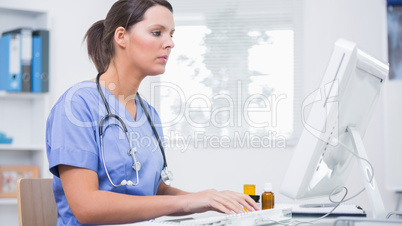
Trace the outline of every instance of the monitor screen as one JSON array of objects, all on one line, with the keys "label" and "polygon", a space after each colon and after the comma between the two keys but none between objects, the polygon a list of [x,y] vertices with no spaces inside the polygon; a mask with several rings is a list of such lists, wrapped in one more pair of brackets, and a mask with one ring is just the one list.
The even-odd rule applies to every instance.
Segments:
[{"label": "monitor screen", "polygon": [[326,70],[318,89],[304,99],[302,112],[303,130],[298,144],[295,149],[287,172],[281,186],[281,193],[293,199],[299,199],[328,196],[337,188],[345,184],[354,162],[354,158],[350,150],[355,150],[354,142],[348,128],[352,127],[363,138],[372,112],[379,97],[380,91],[388,74],[388,64],[382,62],[357,48],[356,43],[341,39],[336,42]]}]

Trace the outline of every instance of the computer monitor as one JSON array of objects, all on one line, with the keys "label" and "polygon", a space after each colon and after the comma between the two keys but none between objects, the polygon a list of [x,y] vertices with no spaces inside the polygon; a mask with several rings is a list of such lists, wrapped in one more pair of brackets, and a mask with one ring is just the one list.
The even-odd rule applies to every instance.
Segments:
[{"label": "computer monitor", "polygon": [[[308,198],[328,196],[338,188],[345,184],[354,162],[359,162],[362,175],[367,182],[365,187],[368,194],[374,215],[380,218],[384,216],[385,212],[381,197],[374,179],[372,169],[368,163],[363,161],[353,161],[353,152],[366,159],[367,157],[362,140],[382,87],[388,74],[388,64],[382,62],[357,48],[356,43],[341,39],[335,42],[333,51],[325,73],[318,90],[307,97],[303,103],[302,115],[303,129],[300,139],[296,147],[280,189],[281,193],[290,198],[297,200]],[[310,110],[307,118],[304,114]]]}]

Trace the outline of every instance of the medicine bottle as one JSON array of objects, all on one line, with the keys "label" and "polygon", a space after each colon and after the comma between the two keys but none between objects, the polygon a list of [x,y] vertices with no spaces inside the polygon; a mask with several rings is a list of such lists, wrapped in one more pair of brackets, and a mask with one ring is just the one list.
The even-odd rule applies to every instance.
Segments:
[{"label": "medicine bottle", "polygon": [[262,202],[262,210],[269,209],[275,208],[274,207],[274,193],[272,191],[272,184],[270,183],[265,183],[264,186],[264,192],[261,196]]},{"label": "medicine bottle", "polygon": [[244,187],[244,194],[251,195],[255,195],[255,185],[251,184],[245,184]]},{"label": "medicine bottle", "polygon": [[[244,194],[248,195],[253,198],[252,196],[255,196],[255,185],[251,184],[244,184]],[[248,211],[246,207],[243,207],[245,211]]]}]

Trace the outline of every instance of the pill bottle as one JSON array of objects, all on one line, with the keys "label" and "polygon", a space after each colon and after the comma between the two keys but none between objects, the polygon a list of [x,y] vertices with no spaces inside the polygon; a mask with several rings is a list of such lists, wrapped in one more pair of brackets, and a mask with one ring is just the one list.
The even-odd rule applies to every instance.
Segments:
[{"label": "pill bottle", "polygon": [[[249,195],[251,198],[251,196],[255,196],[255,185],[251,184],[244,184],[244,194]],[[246,207],[243,207],[245,211],[248,211]]]},{"label": "pill bottle", "polygon": [[262,210],[269,209],[275,208],[274,207],[274,193],[272,191],[272,184],[270,183],[265,183],[264,186],[264,194],[263,192],[261,196],[262,202]]}]

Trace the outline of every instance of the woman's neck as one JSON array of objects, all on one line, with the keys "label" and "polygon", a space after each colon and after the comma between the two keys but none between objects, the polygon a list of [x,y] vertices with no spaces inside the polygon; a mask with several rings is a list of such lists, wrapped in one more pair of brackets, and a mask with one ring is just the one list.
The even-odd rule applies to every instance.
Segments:
[{"label": "woman's neck", "polygon": [[113,94],[123,105],[127,107],[131,105],[135,105],[135,96],[138,90],[139,86],[141,82],[145,76],[137,76],[136,73],[132,72],[128,70],[121,69],[122,67],[117,67],[113,64],[111,64],[105,73],[102,74],[99,79],[99,83]]},{"label": "woman's neck", "polygon": [[111,64],[107,71],[100,77],[100,83],[106,87],[109,91],[119,99],[134,99],[139,87],[141,82],[145,76],[140,75],[136,75],[136,73],[129,70],[125,70],[124,67],[117,67],[113,64]]}]

